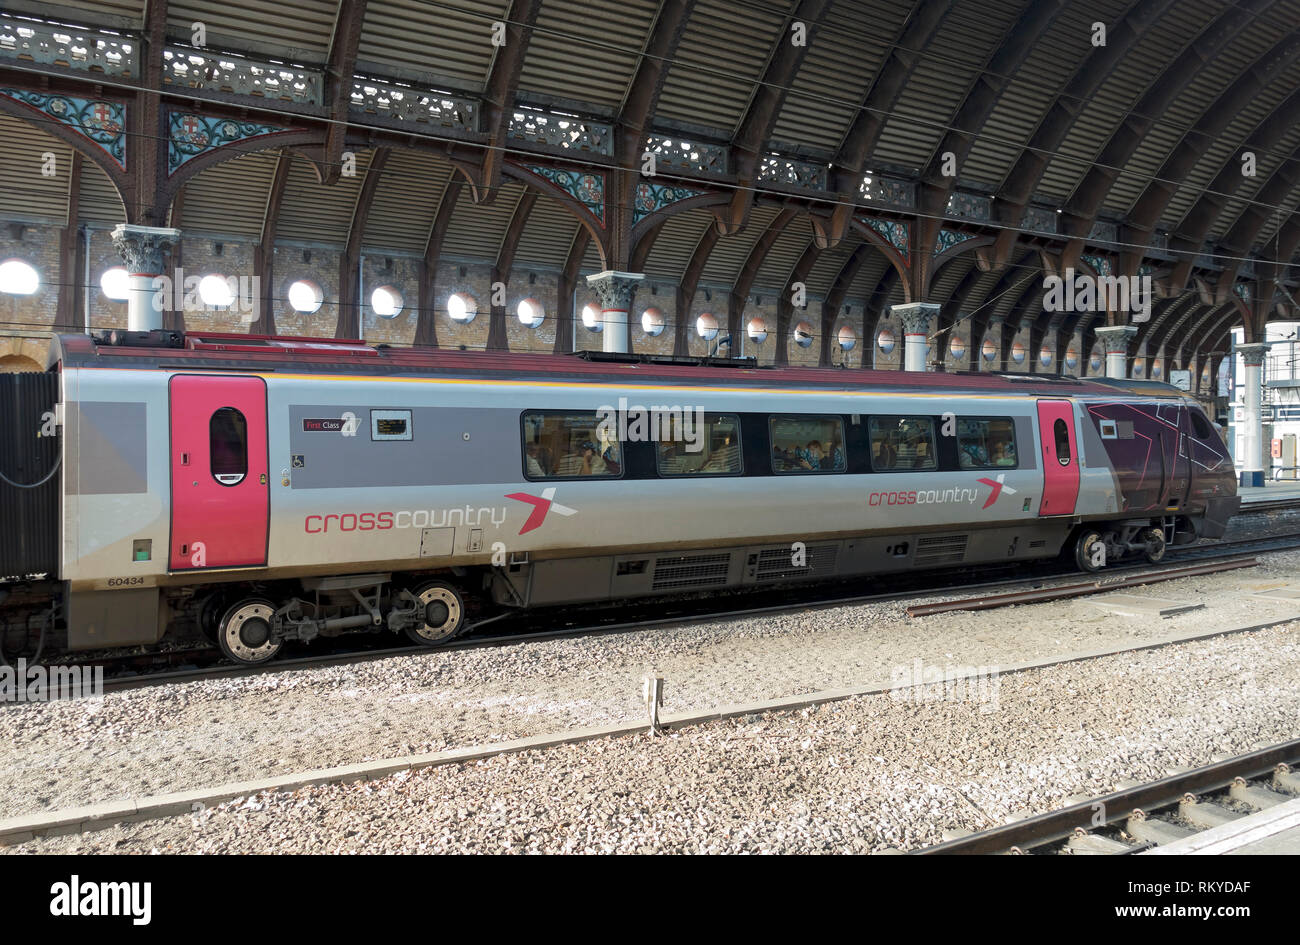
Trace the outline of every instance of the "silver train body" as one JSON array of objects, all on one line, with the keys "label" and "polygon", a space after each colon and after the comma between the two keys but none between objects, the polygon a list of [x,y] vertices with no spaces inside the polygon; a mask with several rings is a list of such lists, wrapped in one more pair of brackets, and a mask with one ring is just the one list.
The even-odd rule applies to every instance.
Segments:
[{"label": "silver train body", "polygon": [[[201,626],[235,659],[258,663],[289,641],[385,627],[433,644],[452,638],[489,610],[662,595],[798,581],[1045,558],[1074,550],[1088,569],[1129,553],[1159,557],[1165,544],[1219,536],[1237,505],[1232,460],[1194,401],[1163,385],[1103,384],[1051,378],[905,377],[870,371],[761,370],[585,361],[568,357],[398,353],[355,346],[156,334],[116,345],[67,336],[51,356],[57,378],[57,565],[43,573],[10,573],[5,585],[24,602],[39,585],[48,590],[69,650],[156,643],[179,621]],[[660,443],[629,440],[625,416],[641,407],[715,419],[720,473],[665,475]],[[601,441],[603,476],[574,465],[547,476],[526,451],[529,423],[567,429],[589,417],[623,419],[625,428]],[[990,419],[1014,442],[1014,460],[970,462],[957,451],[952,425]],[[779,472],[777,430],[813,429],[832,431],[820,469]],[[884,469],[873,440],[884,427],[930,431],[929,444],[907,469]],[[43,500],[12,488],[15,476],[38,477],[10,467],[0,498],[31,503]],[[242,435],[244,456],[217,455]]]}]

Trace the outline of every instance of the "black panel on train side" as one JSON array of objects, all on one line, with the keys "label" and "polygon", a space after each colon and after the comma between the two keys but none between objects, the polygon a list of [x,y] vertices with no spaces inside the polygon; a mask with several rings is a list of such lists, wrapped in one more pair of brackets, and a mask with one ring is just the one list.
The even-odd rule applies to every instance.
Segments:
[{"label": "black panel on train side", "polygon": [[59,560],[59,501],[61,477],[56,469],[60,456],[59,436],[45,434],[53,430],[53,415],[59,392],[59,375],[55,373],[1,373],[0,378],[0,537],[0,580],[42,575],[57,576]]}]

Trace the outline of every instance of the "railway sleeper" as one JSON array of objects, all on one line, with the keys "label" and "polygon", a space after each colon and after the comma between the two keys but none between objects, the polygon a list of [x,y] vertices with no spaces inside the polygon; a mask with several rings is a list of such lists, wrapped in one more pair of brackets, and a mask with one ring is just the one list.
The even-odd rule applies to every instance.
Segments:
[{"label": "railway sleeper", "polygon": [[1126,823],[1126,832],[1139,841],[1159,845],[1166,844],[1195,835],[1198,830],[1162,820],[1149,818],[1140,808],[1131,814]]},{"label": "railway sleeper", "polygon": [[1223,825],[1239,819],[1244,815],[1211,802],[1201,801],[1189,794],[1184,796],[1179,806],[1179,816],[1197,828],[1207,829]]},{"label": "railway sleeper", "polygon": [[1114,855],[1128,853],[1133,847],[1120,841],[1099,834],[1086,832],[1078,828],[1067,843],[1067,848],[1073,855]]},{"label": "railway sleeper", "polygon": [[1249,783],[1243,778],[1236,778],[1230,789],[1230,797],[1235,801],[1256,810],[1263,810],[1285,802],[1288,797],[1263,785]]}]

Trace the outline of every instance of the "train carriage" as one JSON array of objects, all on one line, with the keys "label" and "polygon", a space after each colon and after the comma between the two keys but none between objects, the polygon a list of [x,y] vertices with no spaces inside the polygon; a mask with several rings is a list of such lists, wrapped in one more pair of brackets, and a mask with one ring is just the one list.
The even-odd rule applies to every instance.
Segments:
[{"label": "train carriage", "polygon": [[285,642],[380,628],[436,645],[463,633],[488,611],[1069,556],[1088,571],[1130,554],[1160,559],[1167,544],[1219,537],[1239,503],[1229,451],[1194,400],[1164,384],[1041,376],[763,368],[743,362],[679,363],[670,359],[410,350],[339,341],[157,332],[59,337],[46,374],[13,376],[0,386],[8,458],[0,463],[0,512],[14,541],[0,559],[0,618],[46,628],[71,651],[153,643],[182,624],[202,627],[232,660],[253,663],[273,658]]}]

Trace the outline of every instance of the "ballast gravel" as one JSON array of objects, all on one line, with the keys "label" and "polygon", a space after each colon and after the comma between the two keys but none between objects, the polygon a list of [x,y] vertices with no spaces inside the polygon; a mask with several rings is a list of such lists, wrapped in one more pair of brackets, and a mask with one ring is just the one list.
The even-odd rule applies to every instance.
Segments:
[{"label": "ballast gravel", "polygon": [[1281,627],[1006,675],[966,689],[913,690],[686,728],[663,737],[627,736],[394,775],[377,781],[309,787],[290,793],[265,793],[169,820],[123,825],[102,832],[32,841],[9,852],[74,853],[150,853],[696,852],[721,853],[866,852],[938,843],[946,829],[975,830],[1058,806],[1070,795],[1108,793],[1125,780],[1153,780],[1177,766],[1196,766],[1300,735],[1300,622]]},{"label": "ballast gravel", "polygon": [[901,602],[863,604],[453,651],[437,651],[351,664],[148,687],[79,702],[0,705],[0,817],[198,788],[300,771],[642,719],[641,679],[652,670],[667,678],[666,712],[682,713],[836,688],[889,685],[916,665],[992,667],[1145,643],[1300,616],[1298,602],[1256,593],[1298,580],[1300,552],[1265,555],[1259,568],[1185,579],[1127,591],[1181,601],[1204,601],[1206,608],[1166,619],[1117,614],[1097,604],[1097,598],[910,619]]}]

